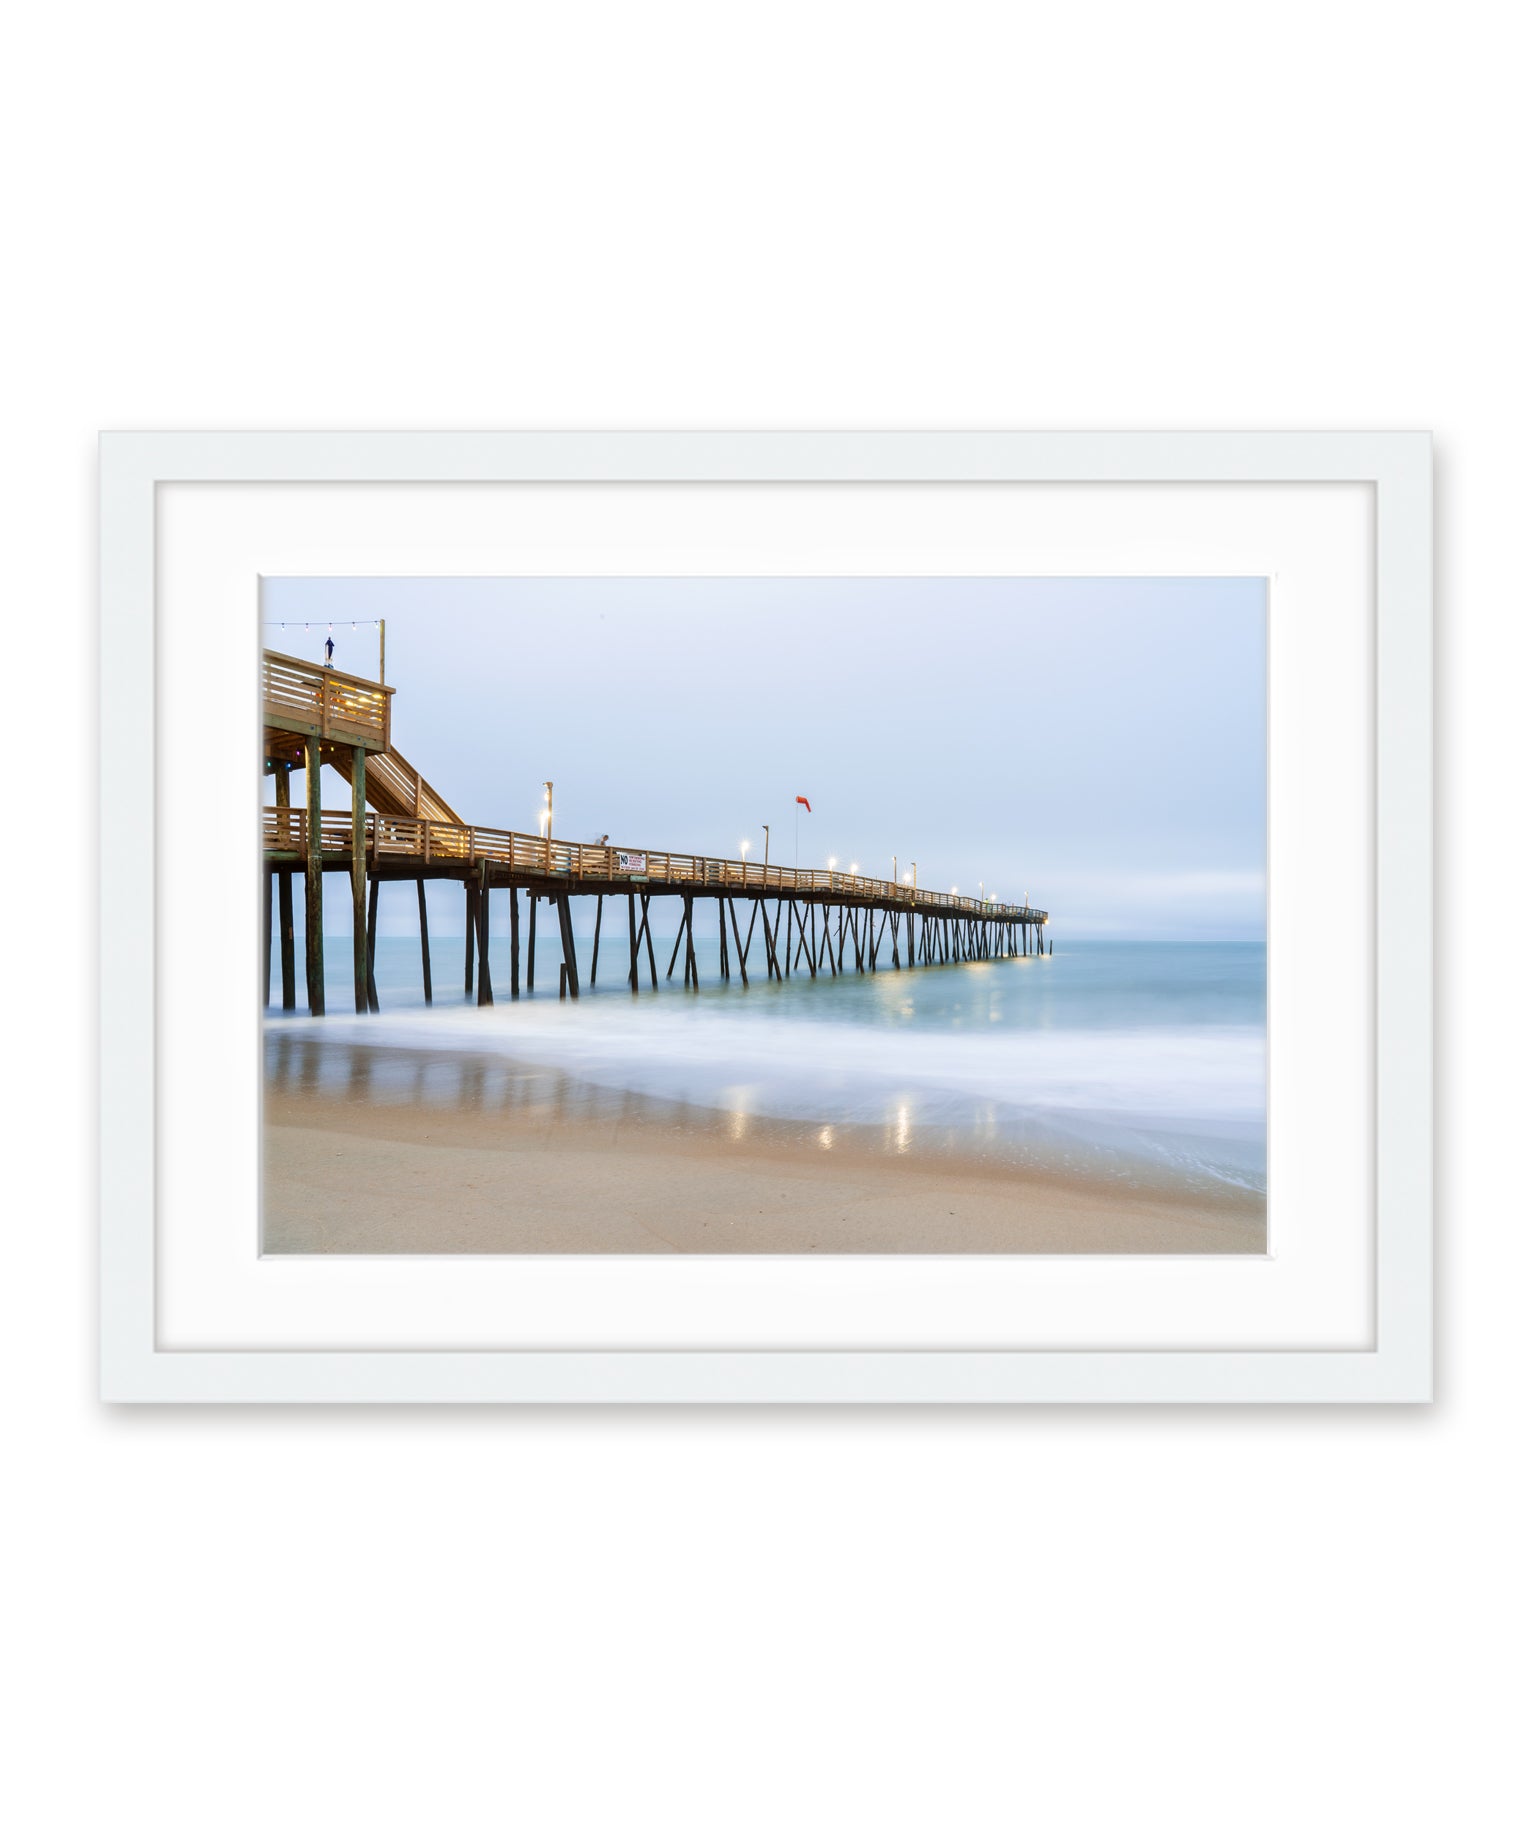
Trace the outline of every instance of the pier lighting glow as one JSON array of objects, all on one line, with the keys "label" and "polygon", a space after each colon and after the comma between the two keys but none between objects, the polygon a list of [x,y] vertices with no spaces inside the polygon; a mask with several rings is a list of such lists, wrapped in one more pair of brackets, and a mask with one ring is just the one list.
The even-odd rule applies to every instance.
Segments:
[{"label": "pier lighting glow", "polygon": [[745,861],[748,854],[750,844],[748,840],[744,840],[740,843],[742,856]]},{"label": "pier lighting glow", "polygon": [[859,868],[857,863],[851,863],[850,871],[852,875],[858,874]]},{"label": "pier lighting glow", "polygon": [[827,862],[830,872],[836,869],[837,863],[836,858],[830,857]]}]

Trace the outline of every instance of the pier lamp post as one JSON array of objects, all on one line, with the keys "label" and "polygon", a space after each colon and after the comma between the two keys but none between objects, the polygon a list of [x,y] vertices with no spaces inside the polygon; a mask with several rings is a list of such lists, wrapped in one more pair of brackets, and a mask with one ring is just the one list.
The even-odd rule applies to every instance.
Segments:
[{"label": "pier lamp post", "polygon": [[540,828],[545,840],[545,871],[549,872],[551,864],[551,844],[553,836],[553,781],[546,781],[543,785],[545,796],[545,806],[540,818]]},{"label": "pier lamp post", "polygon": [[911,863],[910,868],[910,883],[916,899],[917,888],[916,861]]},{"label": "pier lamp post", "polygon": [[768,880],[770,828],[768,824],[763,824],[762,828],[765,838],[764,864],[765,870],[765,881],[766,887]]}]

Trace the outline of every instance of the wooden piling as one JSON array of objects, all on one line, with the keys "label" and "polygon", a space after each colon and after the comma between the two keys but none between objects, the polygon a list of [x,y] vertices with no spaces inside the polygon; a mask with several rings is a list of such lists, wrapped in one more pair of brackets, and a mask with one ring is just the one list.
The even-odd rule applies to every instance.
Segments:
[{"label": "wooden piling", "polygon": [[[813,981],[817,979],[817,970],[812,950],[808,948],[805,931],[805,917],[808,906],[803,904],[801,913],[795,918],[799,936],[799,946],[797,952],[797,966],[804,955]],[[813,944],[815,947],[815,922],[813,928]]]},{"label": "wooden piling", "polygon": [[639,992],[638,943],[635,896],[631,892],[627,897],[629,917],[629,983],[633,994]]},{"label": "wooden piling", "polygon": [[538,896],[531,887],[529,893],[529,918],[527,960],[526,988],[529,993],[533,992],[535,975],[536,919]]},{"label": "wooden piling", "polygon": [[418,878],[416,882],[418,906],[424,998],[424,1004],[432,1005],[431,965],[427,911],[425,895],[425,880]]},{"label": "wooden piling", "polygon": [[375,968],[377,933],[377,920],[380,880],[376,872],[369,885],[365,947],[365,993],[367,1008],[372,1013],[378,1013],[380,1009],[375,976]]},{"label": "wooden piling", "polygon": [[511,881],[511,871],[510,867],[509,900],[510,930],[510,997],[515,1002],[520,998],[520,958],[521,940],[518,889]]},{"label": "wooden piling", "polygon": [[352,749],[351,774],[351,811],[350,868],[353,915],[353,966],[356,1013],[369,1011],[366,927],[366,885],[365,778],[366,753],[361,745]]},{"label": "wooden piling", "polygon": [[273,923],[272,919],[273,905],[272,897],[273,875],[263,871],[264,905],[263,997],[264,1010],[271,1002],[271,975]]},{"label": "wooden piling", "polygon": [[744,987],[749,985],[745,952],[736,917],[734,900],[729,900],[730,920],[737,953],[741,979]]},{"label": "wooden piling", "polygon": [[683,926],[686,943],[685,960],[685,979],[686,985],[692,984],[697,992],[699,984],[692,929],[692,894],[686,893],[683,900],[684,909]]},{"label": "wooden piling", "polygon": [[777,980],[783,979],[777,952],[779,915],[782,906],[777,905],[776,921],[772,930],[769,922],[766,897],[763,901],[764,938],[766,957],[766,974]]},{"label": "wooden piling", "polygon": [[576,947],[570,911],[570,899],[566,893],[560,893],[555,900],[562,944],[564,964],[567,971],[567,988],[571,999],[575,1001],[580,998],[580,989]]},{"label": "wooden piling", "polygon": [[478,959],[477,1006],[491,1006],[494,1002],[489,952],[490,914],[489,864],[483,857],[478,863],[477,915]]},{"label": "wooden piling", "polygon": [[[296,1005],[292,875],[286,868],[277,871],[279,956],[281,972],[281,1002],[283,1010],[292,1011]],[[274,769],[276,804],[280,812],[279,838],[286,846],[291,840],[291,787],[289,765],[277,764]]]},{"label": "wooden piling", "polygon": [[680,919],[671,957],[667,968],[666,977],[671,980],[679,951],[684,938],[688,904],[688,900],[686,896],[682,901]]},{"label": "wooden piling", "polygon": [[465,895],[465,945],[464,968],[464,991],[467,996],[474,990],[475,924],[475,895],[470,881],[466,880],[464,885]]},{"label": "wooden piling", "polygon": [[277,872],[279,916],[278,926],[281,979],[281,1004],[284,1011],[295,1011],[296,999],[292,875],[286,868]]},{"label": "wooden piling", "polygon": [[646,945],[651,984],[654,991],[658,990],[658,980],[653,940],[649,920],[649,892],[641,895],[640,929]]},{"label": "wooden piling", "polygon": [[307,737],[304,744],[306,783],[306,861],[305,869],[307,996],[312,1016],[325,1014],[320,781],[321,767],[318,738]]},{"label": "wooden piling", "polygon": [[594,988],[596,984],[603,903],[603,897],[600,892],[597,899],[593,945],[590,973],[590,989]]}]

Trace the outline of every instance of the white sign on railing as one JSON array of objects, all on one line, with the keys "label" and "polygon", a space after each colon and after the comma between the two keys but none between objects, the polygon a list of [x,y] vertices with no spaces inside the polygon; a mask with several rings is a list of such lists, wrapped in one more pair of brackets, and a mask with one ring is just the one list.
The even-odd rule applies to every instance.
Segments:
[{"label": "white sign on railing", "polygon": [[647,855],[643,853],[620,851],[615,855],[618,872],[645,875],[648,867]]}]

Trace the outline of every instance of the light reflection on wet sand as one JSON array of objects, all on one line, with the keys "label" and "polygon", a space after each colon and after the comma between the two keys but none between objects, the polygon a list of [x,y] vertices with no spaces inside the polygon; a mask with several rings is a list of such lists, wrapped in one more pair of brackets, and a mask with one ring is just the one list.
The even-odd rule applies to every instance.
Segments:
[{"label": "light reflection on wet sand", "polygon": [[[1033,1135],[1019,1123],[1002,1124],[994,1104],[980,1100],[963,1121],[941,1126],[916,1124],[911,1099],[897,1097],[886,1120],[878,1124],[833,1123],[771,1116],[754,1111],[751,1085],[730,1095],[731,1107],[720,1109],[593,1083],[564,1070],[460,1050],[365,1045],[284,1030],[265,1034],[266,1094],[291,1120],[306,1098],[372,1105],[380,1110],[380,1137],[390,1138],[390,1117],[400,1110],[506,1120],[510,1135],[544,1127],[684,1135],[770,1152],[796,1149],[965,1166],[985,1171],[1093,1180],[1166,1193],[1172,1186],[1168,1166],[1095,1150],[1083,1154]],[[1194,1181],[1186,1190],[1197,1196],[1232,1196],[1229,1187]]]}]

